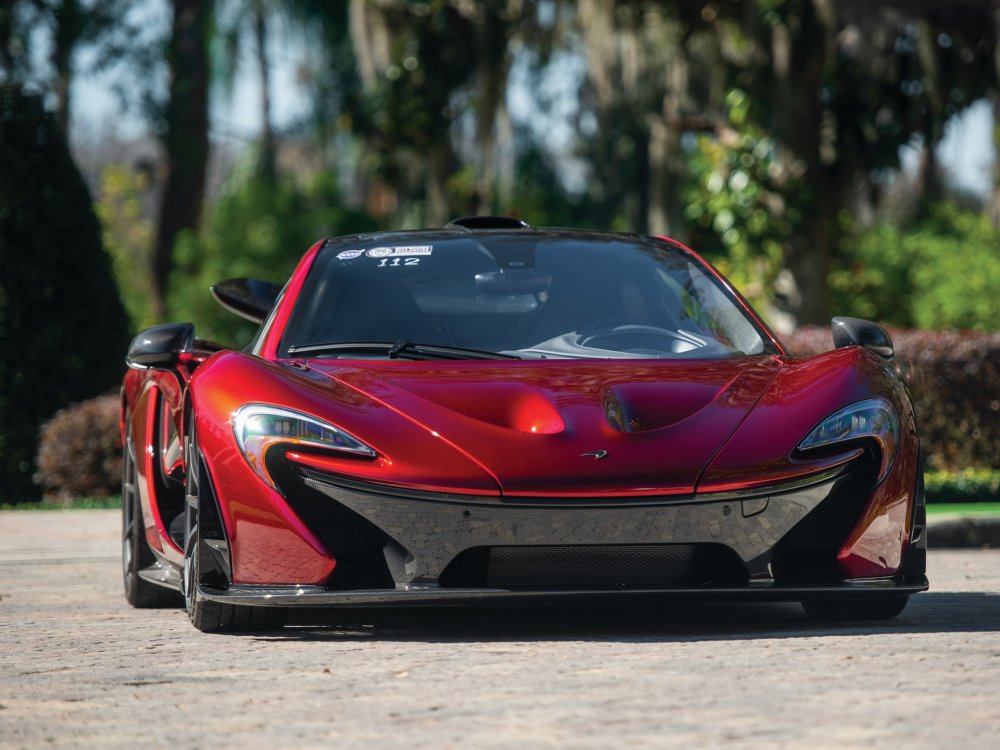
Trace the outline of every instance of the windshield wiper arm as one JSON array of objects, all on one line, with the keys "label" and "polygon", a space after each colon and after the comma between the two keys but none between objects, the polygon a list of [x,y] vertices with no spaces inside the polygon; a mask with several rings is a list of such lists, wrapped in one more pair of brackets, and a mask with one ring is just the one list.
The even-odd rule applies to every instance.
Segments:
[{"label": "windshield wiper arm", "polygon": [[384,342],[339,342],[289,347],[288,351],[289,355],[307,355],[328,352],[347,352],[384,353],[391,359],[429,360],[434,359],[477,360],[492,360],[521,359],[514,355],[467,348],[433,344],[419,344],[406,340],[399,340],[394,343]]}]

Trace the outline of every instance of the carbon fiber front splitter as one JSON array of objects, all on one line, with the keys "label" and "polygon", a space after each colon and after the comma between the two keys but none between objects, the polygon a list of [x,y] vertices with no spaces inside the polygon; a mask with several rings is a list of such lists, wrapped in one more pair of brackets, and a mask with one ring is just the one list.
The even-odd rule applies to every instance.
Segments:
[{"label": "carbon fiber front splitter", "polygon": [[518,590],[478,588],[442,588],[434,586],[391,589],[337,591],[315,586],[233,585],[225,590],[199,585],[199,594],[207,600],[249,606],[298,607],[385,606],[459,606],[521,604],[533,605],[587,603],[614,600],[651,600],[659,602],[682,600],[719,600],[798,601],[816,599],[859,599],[904,596],[928,590],[927,578],[914,582],[899,582],[889,579],[853,582],[836,585],[799,587],[777,586],[751,586],[724,588],[652,588]]}]

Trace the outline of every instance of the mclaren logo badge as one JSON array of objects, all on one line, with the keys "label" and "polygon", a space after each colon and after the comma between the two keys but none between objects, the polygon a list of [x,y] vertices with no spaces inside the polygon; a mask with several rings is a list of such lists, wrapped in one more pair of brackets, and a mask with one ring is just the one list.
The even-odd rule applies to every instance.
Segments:
[{"label": "mclaren logo badge", "polygon": [[609,453],[605,450],[597,450],[589,452],[583,453],[582,452],[581,457],[593,457],[595,461],[605,458]]}]

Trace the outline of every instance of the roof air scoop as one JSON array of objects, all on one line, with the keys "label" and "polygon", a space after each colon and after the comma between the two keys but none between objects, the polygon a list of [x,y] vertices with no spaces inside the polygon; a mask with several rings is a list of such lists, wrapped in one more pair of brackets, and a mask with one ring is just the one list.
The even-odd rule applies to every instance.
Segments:
[{"label": "roof air scoop", "polygon": [[469,231],[491,229],[532,229],[529,224],[517,218],[498,216],[470,216],[452,220],[444,227],[451,229],[462,229]]}]

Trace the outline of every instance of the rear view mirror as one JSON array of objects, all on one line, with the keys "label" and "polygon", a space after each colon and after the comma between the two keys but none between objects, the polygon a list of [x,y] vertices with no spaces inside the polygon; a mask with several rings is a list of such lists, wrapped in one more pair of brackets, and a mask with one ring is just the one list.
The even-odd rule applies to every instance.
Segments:
[{"label": "rear view mirror", "polygon": [[866,347],[886,359],[891,359],[894,355],[893,345],[890,337],[884,328],[873,322],[857,318],[839,316],[832,318],[832,331],[835,348],[857,345]]},{"label": "rear view mirror", "polygon": [[475,281],[479,290],[485,294],[506,296],[517,295],[538,294],[548,289],[552,281],[551,273],[529,270],[506,269],[501,271],[480,273],[475,276]]},{"label": "rear view mirror", "polygon": [[195,329],[192,323],[172,323],[152,327],[139,333],[130,344],[126,358],[126,362],[129,367],[137,369],[172,369],[176,364],[180,354],[192,351],[195,338]]},{"label": "rear view mirror", "polygon": [[281,286],[257,279],[249,278],[238,278],[219,282],[211,287],[211,293],[222,307],[245,319],[258,324],[262,323],[274,305],[281,291]]}]

